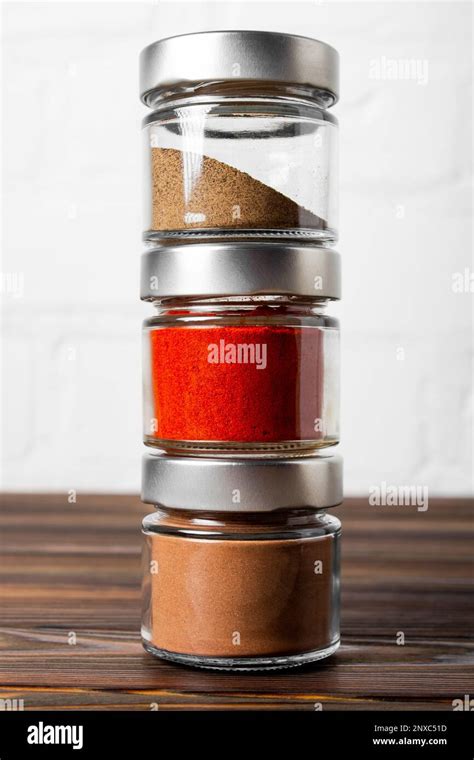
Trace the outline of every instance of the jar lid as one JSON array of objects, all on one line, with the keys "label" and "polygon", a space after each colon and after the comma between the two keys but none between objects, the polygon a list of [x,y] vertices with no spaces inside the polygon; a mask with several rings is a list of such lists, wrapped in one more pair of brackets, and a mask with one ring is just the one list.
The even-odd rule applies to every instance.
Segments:
[{"label": "jar lid", "polygon": [[146,453],[143,458],[142,477],[142,501],[167,508],[192,510],[231,512],[259,512],[280,509],[303,508],[324,509],[334,507],[342,503],[342,457],[335,455],[316,455],[288,458],[224,458],[171,456],[161,453]]},{"label": "jar lid", "polygon": [[203,297],[269,295],[294,295],[328,299],[339,299],[341,295],[340,256],[336,251],[309,245],[288,245],[265,242],[253,243],[188,243],[184,245],[170,245],[148,250],[142,255],[141,270],[141,298],[148,301],[159,300],[166,297],[190,296]]},{"label": "jar lid", "polygon": [[325,105],[330,106],[337,102],[339,95],[339,57],[336,50],[324,42],[306,37],[272,32],[229,30],[204,32],[176,36],[160,40],[147,46],[140,55],[140,97],[146,105],[151,105],[177,91],[185,92],[197,84],[200,88],[226,80],[241,82],[283,83],[323,91]]}]

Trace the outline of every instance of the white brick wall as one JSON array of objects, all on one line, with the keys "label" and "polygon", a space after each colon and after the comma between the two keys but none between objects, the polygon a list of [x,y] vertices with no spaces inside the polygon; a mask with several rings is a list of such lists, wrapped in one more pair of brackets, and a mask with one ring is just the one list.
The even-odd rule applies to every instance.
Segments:
[{"label": "white brick wall", "polygon": [[[472,293],[452,293],[452,273],[471,267],[472,235],[470,217],[472,77],[470,71],[472,9],[468,2],[379,3],[295,2],[279,3],[173,3],[3,3],[3,273],[24,273],[24,288],[19,297],[2,294],[3,365],[2,370],[3,453],[2,488],[13,490],[138,490],[139,484],[141,389],[140,366],[140,321],[149,310],[138,302],[141,198],[139,125],[143,111],[137,96],[137,55],[145,44],[164,35],[219,28],[258,28],[317,36],[338,47],[342,60],[342,98],[335,111],[341,123],[341,250],[344,266],[344,301],[337,309],[343,324],[342,424],[347,493],[366,493],[371,483],[424,484],[434,493],[466,494],[472,491]],[[371,64],[384,58],[427,61],[428,83],[371,79]]]}]

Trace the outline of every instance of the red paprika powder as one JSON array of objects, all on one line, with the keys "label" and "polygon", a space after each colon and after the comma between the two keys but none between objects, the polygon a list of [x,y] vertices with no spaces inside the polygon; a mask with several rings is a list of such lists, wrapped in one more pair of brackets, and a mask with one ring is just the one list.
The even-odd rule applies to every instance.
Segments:
[{"label": "red paprika powder", "polygon": [[148,337],[150,384],[145,423],[146,442],[165,447],[237,449],[241,443],[243,449],[257,449],[313,447],[337,442],[337,432],[327,428],[332,426],[331,393],[325,386],[326,361],[334,361],[334,351],[325,356],[326,333],[336,331],[314,326],[275,324],[273,317],[269,324],[248,324],[249,318],[246,313],[245,319],[235,319],[236,324],[201,325],[188,317],[176,325],[159,324],[159,320],[150,320]]}]

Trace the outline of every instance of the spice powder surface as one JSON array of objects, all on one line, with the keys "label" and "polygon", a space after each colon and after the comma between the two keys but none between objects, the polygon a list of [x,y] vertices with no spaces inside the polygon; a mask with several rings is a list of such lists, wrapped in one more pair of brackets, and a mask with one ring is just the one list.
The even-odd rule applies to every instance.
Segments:
[{"label": "spice powder surface", "polygon": [[283,194],[236,168],[208,156],[166,148],[153,148],[151,163],[152,201],[152,229],[166,231],[183,229],[215,228],[252,229],[294,228],[327,229],[326,221]]},{"label": "spice powder surface", "polygon": [[[231,657],[280,656],[323,649],[334,643],[334,576],[336,544],[333,536],[287,540],[196,540],[164,535],[148,536],[150,556],[159,571],[151,576],[151,643],[159,649],[191,655]],[[315,574],[315,563],[321,563],[322,574]],[[234,633],[238,631],[238,647]]]},{"label": "spice powder surface", "polygon": [[317,327],[261,326],[240,326],[205,327],[153,327],[150,332],[150,342],[154,425],[153,438],[173,441],[265,443],[321,439],[323,435],[319,423],[323,413],[323,387],[324,369],[323,352],[324,332]]}]

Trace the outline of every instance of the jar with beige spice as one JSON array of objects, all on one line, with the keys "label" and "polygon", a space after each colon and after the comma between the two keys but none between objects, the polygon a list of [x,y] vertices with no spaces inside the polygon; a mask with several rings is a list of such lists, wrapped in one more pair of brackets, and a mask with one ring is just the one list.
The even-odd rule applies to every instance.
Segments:
[{"label": "jar with beige spice", "polygon": [[142,102],[151,109],[143,124],[145,169],[144,182],[144,236],[146,240],[269,238],[330,242],[337,239],[336,181],[337,165],[337,120],[327,111],[338,99],[338,53],[330,46],[317,40],[293,35],[248,31],[226,31],[193,34],[164,39],[149,45],[141,54],[140,91]]},{"label": "jar with beige spice", "polygon": [[341,460],[335,456],[319,456],[274,460],[225,460],[149,455],[144,458],[143,499],[161,505],[144,520],[143,601],[142,639],[146,650],[161,658],[208,668],[240,670],[290,667],[321,659],[334,653],[339,644],[339,520],[325,513],[325,509],[341,502]]}]

